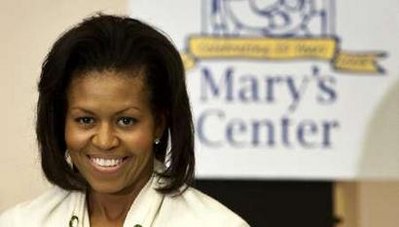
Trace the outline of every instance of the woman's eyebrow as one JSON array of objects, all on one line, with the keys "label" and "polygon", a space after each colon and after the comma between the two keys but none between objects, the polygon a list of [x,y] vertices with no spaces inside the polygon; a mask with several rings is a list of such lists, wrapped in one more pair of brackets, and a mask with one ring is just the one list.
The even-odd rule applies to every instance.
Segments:
[{"label": "woman's eyebrow", "polygon": [[84,112],[89,114],[94,115],[94,112],[89,110],[82,107],[73,107],[69,109],[72,111],[79,111]]},{"label": "woman's eyebrow", "polygon": [[125,108],[117,112],[116,114],[120,114],[127,111],[131,109],[138,111],[140,111],[142,110],[138,107],[134,106],[130,106],[130,107]]}]

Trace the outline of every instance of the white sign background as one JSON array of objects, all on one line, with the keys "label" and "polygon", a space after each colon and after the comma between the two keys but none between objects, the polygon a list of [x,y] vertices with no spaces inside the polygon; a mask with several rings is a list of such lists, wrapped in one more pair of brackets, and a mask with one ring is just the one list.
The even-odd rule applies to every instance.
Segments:
[{"label": "white sign background", "polygon": [[[329,2],[334,11],[332,31],[339,40],[339,49],[354,52],[367,52],[374,51],[387,53],[384,58],[377,58],[378,62],[385,70],[385,74],[371,73],[355,73],[341,72],[333,68],[330,62],[317,60],[283,61],[233,59],[199,60],[194,68],[187,71],[187,79],[196,125],[196,142],[197,176],[201,178],[255,178],[268,179],[275,178],[298,179],[357,179],[362,178],[385,179],[399,179],[399,129],[399,93],[398,75],[399,43],[399,2],[395,0],[367,1],[346,0],[348,1],[311,1],[317,4]],[[204,13],[213,1],[161,0],[131,0],[129,4],[130,16],[140,19],[159,28],[169,35],[179,50],[183,52],[187,50],[188,38],[195,35],[209,35],[205,22],[211,19]],[[257,78],[258,93],[262,98],[269,92],[264,84],[273,77],[284,81],[274,86],[273,101],[268,102],[264,99],[246,102],[238,98],[241,90],[253,95],[248,89],[250,78]],[[273,123],[275,128],[275,143],[267,146],[267,134],[263,130],[259,136],[261,145],[253,145],[252,122],[267,120]],[[304,146],[299,138],[296,127],[300,124],[312,120],[317,127],[317,132],[312,133],[311,126],[305,126],[303,130],[307,133],[306,139],[316,146]],[[289,111],[289,106],[293,104],[293,97],[289,89],[288,80],[298,89],[305,79],[307,87],[301,93],[294,111]],[[323,146],[323,122],[338,122],[337,127],[332,127],[329,136],[330,146]],[[289,145],[283,141],[281,134],[281,119],[286,117],[290,120]],[[224,1],[244,6],[250,2],[265,6],[279,1],[233,0]],[[226,74],[230,71],[234,82],[233,99],[226,99],[227,90]],[[233,139],[240,144],[232,144],[226,136],[227,124],[232,121],[237,123],[231,129]],[[320,88],[320,80],[325,81],[335,95],[334,99],[329,92]],[[251,17],[242,8],[240,18]],[[319,99],[330,100],[322,103]],[[205,140],[214,141],[210,145]],[[302,1],[284,1],[293,3]],[[214,89],[219,89],[219,95]]]}]

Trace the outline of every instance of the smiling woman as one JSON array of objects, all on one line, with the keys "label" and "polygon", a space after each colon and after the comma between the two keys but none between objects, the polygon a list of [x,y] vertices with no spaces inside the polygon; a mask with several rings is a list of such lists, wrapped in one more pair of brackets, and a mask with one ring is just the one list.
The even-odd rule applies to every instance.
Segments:
[{"label": "smiling woman", "polygon": [[184,71],[180,55],[168,39],[155,29],[135,19],[106,15],[99,15],[87,19],[62,35],[50,51],[43,65],[39,86],[39,97],[37,111],[37,137],[42,160],[42,167],[46,177],[54,185],[53,189],[36,199],[10,209],[0,216],[0,226],[138,226],[248,226],[248,224],[230,210],[206,195],[190,187],[194,174],[194,148],[192,119],[186,87]]},{"label": "smiling woman", "polygon": [[165,116],[160,112],[156,117],[152,112],[147,91],[143,80],[144,76],[133,72],[128,75],[111,71],[100,72],[92,71],[82,75],[76,75],[77,79],[73,79],[67,91],[67,108],[65,132],[65,140],[69,154],[75,166],[88,182],[93,190],[92,195],[96,193],[120,193],[124,191],[135,194],[143,187],[152,174],[154,157],[152,152],[154,140],[161,137],[165,124]]}]

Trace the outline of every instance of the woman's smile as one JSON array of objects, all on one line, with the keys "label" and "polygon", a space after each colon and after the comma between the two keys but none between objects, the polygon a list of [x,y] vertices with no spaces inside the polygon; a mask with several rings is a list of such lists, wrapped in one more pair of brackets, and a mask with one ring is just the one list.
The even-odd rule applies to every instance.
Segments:
[{"label": "woman's smile", "polygon": [[116,173],[122,168],[125,163],[129,161],[130,157],[110,158],[105,158],[88,155],[87,156],[91,165],[101,174],[111,174]]}]

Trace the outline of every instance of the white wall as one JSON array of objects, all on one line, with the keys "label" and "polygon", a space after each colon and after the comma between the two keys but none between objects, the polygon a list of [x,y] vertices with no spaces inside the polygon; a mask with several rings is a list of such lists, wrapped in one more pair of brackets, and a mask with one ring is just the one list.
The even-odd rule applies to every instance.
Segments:
[{"label": "white wall", "polygon": [[48,186],[41,173],[34,131],[34,120],[35,104],[37,96],[36,85],[40,71],[41,64],[51,45],[64,30],[87,16],[99,11],[110,13],[127,14],[127,2],[123,0],[37,0],[33,1],[27,0],[1,0],[0,26],[1,31],[0,40],[0,121],[0,158],[1,162],[0,169],[0,178],[2,182],[0,188],[0,212],[11,205],[38,195]]}]

